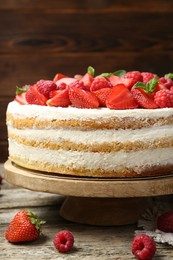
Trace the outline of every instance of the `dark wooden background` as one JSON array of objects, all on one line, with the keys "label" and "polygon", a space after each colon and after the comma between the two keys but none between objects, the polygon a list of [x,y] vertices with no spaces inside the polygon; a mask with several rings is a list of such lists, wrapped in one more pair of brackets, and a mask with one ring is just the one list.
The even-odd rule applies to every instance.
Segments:
[{"label": "dark wooden background", "polygon": [[14,98],[16,85],[31,84],[40,79],[52,79],[57,72],[61,72],[65,74],[71,75],[84,73],[89,65],[95,67],[97,73],[114,71],[120,69],[133,70],[152,71],[161,75],[169,72],[173,72],[173,0],[147,0],[143,1],[131,0],[127,1],[119,0],[22,0],[0,0],[0,161],[3,162],[7,159],[7,137],[5,121],[5,115],[8,102]]}]

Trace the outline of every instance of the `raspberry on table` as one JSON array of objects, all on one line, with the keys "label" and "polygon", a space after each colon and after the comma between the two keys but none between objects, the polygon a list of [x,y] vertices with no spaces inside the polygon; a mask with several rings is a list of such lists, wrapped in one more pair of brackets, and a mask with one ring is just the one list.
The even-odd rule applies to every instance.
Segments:
[{"label": "raspberry on table", "polygon": [[70,251],[72,249],[74,242],[74,237],[72,233],[70,231],[66,230],[61,230],[63,231],[58,232],[55,236],[53,240],[53,243],[55,247],[59,252],[64,253]]},{"label": "raspberry on table", "polygon": [[156,245],[154,239],[149,236],[145,234],[139,234],[133,239],[132,244],[132,252],[135,257],[140,260],[151,260],[154,255],[155,255],[156,249]]}]

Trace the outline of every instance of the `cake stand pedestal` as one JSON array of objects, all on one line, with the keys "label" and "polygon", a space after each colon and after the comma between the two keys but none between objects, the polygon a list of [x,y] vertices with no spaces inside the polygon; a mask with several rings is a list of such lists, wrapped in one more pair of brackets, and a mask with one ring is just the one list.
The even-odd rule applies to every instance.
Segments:
[{"label": "cake stand pedestal", "polygon": [[21,187],[35,191],[47,192],[67,196],[61,207],[60,211],[60,215],[67,220],[83,224],[98,225],[108,226],[109,225],[123,225],[136,223],[139,217],[152,203],[151,197],[161,195],[167,195],[173,193],[173,175],[168,175],[163,177],[134,179],[112,179],[88,178],[58,175],[26,169],[15,164],[8,160],[4,165],[4,177],[8,182]]}]

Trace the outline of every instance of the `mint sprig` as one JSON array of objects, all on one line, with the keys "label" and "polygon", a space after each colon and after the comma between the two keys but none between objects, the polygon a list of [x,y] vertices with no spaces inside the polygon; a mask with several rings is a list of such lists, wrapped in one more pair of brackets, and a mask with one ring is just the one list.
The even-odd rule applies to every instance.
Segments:
[{"label": "mint sprig", "polygon": [[94,77],[95,71],[95,69],[91,66],[89,66],[87,70],[87,71],[90,75]]},{"label": "mint sprig", "polygon": [[27,92],[27,90],[28,90],[30,86],[29,85],[25,85],[25,86],[21,88],[17,86],[16,87],[16,95],[17,95]]},{"label": "mint sprig", "polygon": [[146,92],[151,94],[152,93],[155,91],[157,84],[159,81],[156,76],[154,78],[149,81],[145,84],[142,82],[137,82],[134,86],[134,88],[140,88],[145,90]]},{"label": "mint sprig", "polygon": [[124,76],[126,73],[126,71],[124,70],[117,70],[117,71],[109,73],[103,73],[97,76],[97,78],[100,77],[104,77],[108,78],[112,76],[112,75],[120,77]]},{"label": "mint sprig", "polygon": [[173,73],[167,73],[169,74],[165,74],[164,77],[166,78],[173,79]]}]

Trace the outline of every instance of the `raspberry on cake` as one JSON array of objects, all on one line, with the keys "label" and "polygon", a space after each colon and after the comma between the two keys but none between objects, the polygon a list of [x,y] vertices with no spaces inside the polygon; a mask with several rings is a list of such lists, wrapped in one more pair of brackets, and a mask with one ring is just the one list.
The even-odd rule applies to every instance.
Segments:
[{"label": "raspberry on cake", "polygon": [[[141,72],[127,72],[120,70],[113,73],[104,73],[95,77],[95,70],[90,66],[85,74],[72,77],[59,73],[55,76],[53,80],[41,80],[34,84],[26,88],[19,88],[14,101],[10,102],[7,109],[7,122],[9,146],[9,159],[17,164],[26,168],[60,174],[81,176],[100,177],[131,177],[156,176],[173,173],[173,101],[172,103],[173,92],[172,88],[162,85],[163,80],[159,81],[161,77]],[[167,78],[172,76],[172,72],[163,76]],[[148,74],[148,81],[143,83],[144,76],[145,74],[145,82]],[[140,81],[136,82],[137,76]]]}]

